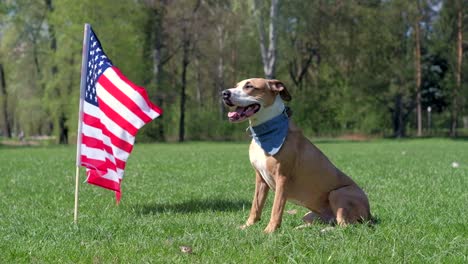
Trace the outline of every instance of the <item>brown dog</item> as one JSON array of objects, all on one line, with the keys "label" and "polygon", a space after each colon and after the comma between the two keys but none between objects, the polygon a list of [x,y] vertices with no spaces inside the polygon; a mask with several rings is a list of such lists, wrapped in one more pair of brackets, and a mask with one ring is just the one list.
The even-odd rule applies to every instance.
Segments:
[{"label": "brown dog", "polygon": [[250,160],[256,172],[256,183],[255,192],[249,217],[243,228],[250,226],[259,221],[269,188],[275,191],[273,206],[270,221],[264,232],[270,233],[276,230],[281,224],[283,211],[287,199],[312,211],[302,218],[309,224],[317,220],[329,223],[336,223],[341,226],[362,221],[370,220],[371,216],[368,199],[365,193],[352,179],[336,168],[320,150],[312,144],[292,122],[287,117],[283,100],[290,101],[291,97],[283,83],[277,80],[269,80],[257,78],[240,81],[235,88],[224,90],[222,94],[224,103],[235,110],[228,113],[229,121],[234,122],[241,122],[248,119],[250,124],[249,128],[253,137],[249,151]]}]

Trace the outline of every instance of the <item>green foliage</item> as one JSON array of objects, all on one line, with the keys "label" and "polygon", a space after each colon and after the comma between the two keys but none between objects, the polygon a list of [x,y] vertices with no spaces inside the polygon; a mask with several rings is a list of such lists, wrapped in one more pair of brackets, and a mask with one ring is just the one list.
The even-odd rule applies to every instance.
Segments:
[{"label": "green foliage", "polygon": [[244,131],[248,125],[246,124],[241,125],[237,124],[232,124],[226,121],[226,116],[215,115],[215,109],[199,109],[199,110],[188,113],[188,120],[190,120],[187,130],[193,140],[221,140],[246,139],[248,135]]},{"label": "green foliage", "polygon": [[[43,1],[8,0],[0,3],[0,61],[6,69],[8,97],[8,111],[14,132],[24,131],[28,135],[45,134],[58,136],[62,125],[68,127],[70,139],[76,137],[83,23],[90,23],[100,39],[107,54],[116,66],[135,83],[146,87],[152,100],[165,110],[165,116],[146,127],[138,136],[141,141],[176,140],[179,131],[182,78],[183,45],[187,44],[188,58],[186,81],[187,108],[186,113],[186,133],[188,139],[235,139],[239,136],[232,132],[232,125],[221,121],[225,111],[220,107],[219,92],[246,78],[263,76],[256,20],[251,1],[187,1],[182,5],[176,1],[142,0],[135,1],[119,0],[59,0]],[[293,95],[293,119],[310,135],[337,135],[345,133],[373,133],[391,135],[397,113],[403,114],[409,133],[414,126],[415,85],[414,22],[421,18],[423,69],[431,69],[435,62],[447,62],[447,69],[443,75],[436,76],[429,70],[423,71],[423,88],[443,95],[443,103],[429,92],[423,92],[424,107],[432,105],[445,105],[440,111],[449,111],[454,88],[456,24],[457,1],[421,0],[419,9],[416,1],[308,1],[292,0],[281,1],[278,20],[277,78],[284,82]],[[463,75],[460,103],[460,120],[466,113],[466,101],[461,99],[468,94],[467,75]],[[438,125],[445,126],[451,116],[440,112]],[[263,13],[268,14],[268,0],[263,6]],[[463,69],[467,68],[468,60],[464,59]],[[468,34],[465,22],[464,33]]]},{"label": "green foliage", "polygon": [[[247,218],[254,189],[254,174],[247,157],[248,143],[137,144],[127,165],[125,177],[122,183],[123,194],[121,204],[116,207],[113,192],[83,183],[85,176],[82,169],[80,182],[78,226],[73,225],[74,173],[75,148],[71,147],[23,148],[0,147],[2,182],[0,186],[0,262],[5,263],[173,263],[325,263],[465,263],[468,257],[467,210],[466,180],[468,176],[468,142],[433,139],[429,140],[376,141],[363,143],[336,141],[318,143],[318,147],[340,168],[354,178],[370,197],[372,214],[379,220],[375,226],[359,225],[335,229],[325,233],[320,232],[327,225],[317,224],[306,229],[296,230],[307,210],[288,202],[285,211],[297,210],[297,214],[284,212],[282,227],[272,236],[261,233],[268,223],[272,204],[272,192],[268,197],[263,217],[259,223],[244,231],[237,229]],[[181,253],[180,246],[192,247],[193,254]],[[459,162],[459,168],[452,168],[451,162]]]}]

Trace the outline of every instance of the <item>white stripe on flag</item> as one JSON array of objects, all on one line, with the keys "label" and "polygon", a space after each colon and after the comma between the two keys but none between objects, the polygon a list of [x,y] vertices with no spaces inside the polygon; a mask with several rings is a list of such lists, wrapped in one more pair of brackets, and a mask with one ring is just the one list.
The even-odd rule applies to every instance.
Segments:
[{"label": "white stripe on flag", "polygon": [[[124,150],[121,149],[115,145],[114,145],[110,142],[110,138],[104,135],[103,135],[101,130],[88,125],[84,123],[83,124],[83,130],[82,134],[89,137],[94,138],[97,140],[102,140],[104,145],[106,145],[112,148],[113,154],[116,158],[120,160],[125,161],[127,160],[130,154]],[[111,154],[108,155],[112,155],[112,152]]]},{"label": "white stripe on flag", "polygon": [[118,183],[119,183],[122,178],[123,173],[120,173],[109,169],[106,174],[100,176],[102,177]]},{"label": "white stripe on flag", "polygon": [[123,129],[111,119],[102,113],[99,108],[93,105],[86,102],[85,103],[85,107],[87,108],[85,112],[85,113],[101,120],[101,121],[107,128],[112,134],[121,139],[132,145],[133,145],[134,141],[135,141],[135,137],[133,136],[125,130]]},{"label": "white stripe on flag", "polygon": [[142,111],[152,119],[154,119],[160,115],[150,107],[146,102],[145,98],[142,97],[140,93],[136,92],[132,87],[119,77],[112,67],[110,67],[104,72],[104,76],[105,76],[119,89],[134,102],[140,107]]},{"label": "white stripe on flag", "polygon": [[97,94],[100,99],[101,100],[111,108],[115,110],[121,116],[126,120],[137,128],[137,129],[142,127],[142,126],[146,123],[142,120],[130,110],[128,109],[126,105],[123,104],[112,95],[104,88],[103,89],[102,85],[99,83],[96,84],[97,90]]},{"label": "white stripe on flag", "polygon": [[[106,152],[100,149],[90,148],[84,145],[82,145],[82,155],[83,155],[91,159],[105,161],[105,158],[107,158],[113,162],[115,162],[114,157],[113,157]],[[119,179],[122,179],[123,177],[124,170],[117,168],[114,170],[110,168],[106,168],[107,173],[106,174],[100,176],[110,180],[111,180],[115,182],[119,182]],[[94,170],[95,169],[91,166],[87,168],[90,169]],[[88,164],[83,164],[86,165]]]}]

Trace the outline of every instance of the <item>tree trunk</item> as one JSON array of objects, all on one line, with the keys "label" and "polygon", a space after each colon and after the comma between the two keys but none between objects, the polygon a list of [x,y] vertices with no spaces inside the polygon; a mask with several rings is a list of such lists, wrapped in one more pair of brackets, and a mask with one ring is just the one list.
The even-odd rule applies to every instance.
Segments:
[{"label": "tree trunk", "polygon": [[422,136],[422,117],[421,94],[421,77],[422,79],[421,70],[421,55],[420,40],[421,42],[420,33],[420,5],[419,0],[417,0],[417,7],[418,5],[417,13],[418,11],[417,18],[415,24],[415,59],[416,77],[415,75],[416,81],[416,98],[417,120],[417,135],[418,137]]},{"label": "tree trunk", "polygon": [[[155,72],[156,85],[160,90],[162,86],[163,88],[163,64],[161,60],[161,48],[158,44],[155,50],[155,57],[158,59],[155,59],[155,69],[157,69]],[[159,117],[160,121],[158,123],[158,137],[161,141],[165,141],[164,122],[160,119],[164,118],[164,114]],[[163,97],[162,95],[158,95],[157,94],[156,99],[158,106],[164,109],[164,102]]]},{"label": "tree trunk", "polygon": [[[163,68],[166,61],[163,60],[163,48],[164,46],[162,40],[163,28],[162,21],[163,17],[163,12],[155,7],[154,6],[152,14],[155,18],[153,25],[151,25],[153,29],[152,32],[155,36],[154,38],[153,55],[153,74],[154,80],[156,84],[157,89],[161,89],[163,86],[163,73],[164,75]],[[158,128],[158,139],[165,142],[164,122],[161,120],[165,117],[163,115],[159,117]],[[163,103],[164,105],[163,95],[156,95],[155,99],[159,107],[164,108]]]},{"label": "tree trunk", "polygon": [[183,50],[182,69],[181,82],[180,105],[180,109],[179,132],[179,142],[184,142],[185,138],[185,117],[186,95],[186,82],[187,68],[189,63],[190,41],[187,30],[187,21],[185,21],[183,31]]},{"label": "tree trunk", "polygon": [[6,80],[4,71],[3,66],[4,65],[0,63],[0,92],[2,96],[3,115],[4,121],[4,131],[5,135],[8,139],[12,137],[11,131],[11,127],[8,112],[8,99],[6,85]]},{"label": "tree trunk", "polygon": [[394,137],[399,138],[401,138],[405,136],[404,112],[403,101],[402,103],[403,98],[402,94],[396,94],[394,100],[395,98],[394,104],[393,119]]},{"label": "tree trunk", "polygon": [[[57,43],[54,25],[49,23],[48,26],[48,31],[50,38],[50,49],[51,49],[53,53],[55,53],[57,49]],[[54,10],[53,3],[52,5],[52,0],[45,0],[46,5],[49,13],[52,13]],[[51,71],[54,76],[58,71],[58,67],[53,63]]]},{"label": "tree trunk", "polygon": [[[226,30],[223,21],[216,26],[216,34],[218,53],[218,59],[216,69],[216,75],[214,88],[213,93],[213,98],[216,98],[214,102],[218,105],[219,111],[220,119],[223,120],[226,112],[224,104],[220,97],[221,92],[225,89],[225,73],[224,75],[225,68],[224,53],[225,49],[226,35]],[[208,8],[209,14],[214,17],[222,16],[222,8],[219,3],[213,8]],[[232,49],[232,54],[234,54],[234,49]],[[235,59],[232,60],[235,62]],[[235,69],[235,66],[232,68]]]},{"label": "tree trunk", "polygon": [[67,119],[65,115],[65,113],[61,113],[60,117],[59,118],[59,144],[68,144],[68,127],[66,124]]},{"label": "tree trunk", "polygon": [[197,103],[200,108],[203,106],[203,101],[202,96],[203,98],[202,91],[202,86],[200,60],[199,55],[195,55],[194,58],[194,63],[196,70],[196,99]]},{"label": "tree trunk", "polygon": [[459,106],[458,107],[459,102],[458,97],[461,90],[462,71],[462,67],[463,47],[462,48],[463,40],[463,36],[462,32],[463,28],[463,14],[462,10],[461,1],[457,1],[458,5],[457,20],[457,62],[455,76],[456,81],[456,85],[453,91],[452,98],[451,124],[450,131],[450,137],[457,137],[458,110]]},{"label": "tree trunk", "polygon": [[185,142],[185,117],[186,99],[187,77],[187,69],[190,62],[190,54],[193,50],[195,41],[197,41],[193,39],[193,28],[189,28],[196,19],[195,15],[197,11],[201,5],[201,0],[197,0],[194,7],[190,18],[182,18],[182,48],[183,52],[182,59],[182,69],[181,82],[180,105],[180,111],[179,134],[179,142]]},{"label": "tree trunk", "polygon": [[219,94],[225,89],[224,70],[225,69],[224,60],[225,38],[225,34],[224,25],[221,24],[217,26],[218,40],[218,51],[219,53],[217,69],[216,88],[218,102],[220,109],[221,120],[223,120],[225,114],[226,109],[225,111],[224,103],[218,98],[220,98]]},{"label": "tree trunk", "polygon": [[320,57],[316,48],[313,48],[309,42],[306,46],[307,57],[306,59],[302,58],[303,54],[300,54],[301,58],[298,59],[293,57],[289,64],[289,73],[292,80],[296,87],[300,90],[302,90],[302,86],[303,80],[309,68],[312,63],[314,57],[318,58],[317,59],[317,63],[319,63]]},{"label": "tree trunk", "polygon": [[[52,61],[51,72],[53,80],[58,72],[58,68],[54,61],[54,57],[57,49],[57,43],[55,29],[53,24],[49,23],[48,26],[48,31],[50,39],[50,49],[53,54],[51,57]],[[61,112],[58,114],[59,144],[68,144],[68,129],[65,123],[68,118],[67,117],[64,109],[56,109]],[[47,7],[48,12],[50,13],[54,12],[54,8],[51,0],[44,0]],[[57,96],[61,96],[58,88],[56,86],[55,88],[57,92]]]},{"label": "tree trunk", "polygon": [[261,13],[259,0],[254,0],[254,14],[257,18],[257,25],[259,33],[260,47],[265,76],[267,79],[271,79],[275,78],[276,64],[276,60],[277,20],[278,14],[279,0],[271,0],[270,12],[269,31],[269,37],[268,50],[267,47],[263,17]]}]

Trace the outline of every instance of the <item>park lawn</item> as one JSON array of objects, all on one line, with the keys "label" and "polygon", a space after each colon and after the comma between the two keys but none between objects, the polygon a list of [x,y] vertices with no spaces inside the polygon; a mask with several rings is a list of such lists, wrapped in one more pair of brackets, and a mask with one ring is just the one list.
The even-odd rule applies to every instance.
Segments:
[{"label": "park lawn", "polygon": [[[78,226],[73,224],[75,147],[0,147],[0,263],[287,263],[468,263],[468,141],[441,139],[423,139],[419,140],[379,140],[367,142],[320,141],[316,143],[338,167],[351,176],[369,195],[372,213],[378,219],[375,226],[359,225],[335,229],[325,233],[320,232],[326,225],[318,224],[306,229],[295,230],[307,210],[288,202],[281,229],[270,236],[262,233],[269,220],[272,198],[270,193],[261,223],[243,231],[237,229],[247,218],[254,187],[254,175],[248,160],[248,143],[234,143],[137,144],[129,160],[122,186],[123,191],[121,204],[116,206],[113,192],[84,183],[84,169],[81,170]],[[191,247],[192,254],[181,252],[181,246]],[[459,162],[459,168],[452,168],[452,162]]]}]

